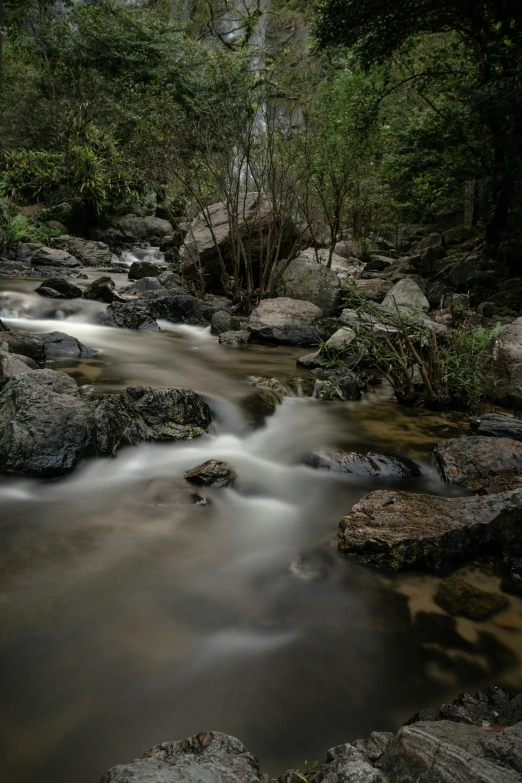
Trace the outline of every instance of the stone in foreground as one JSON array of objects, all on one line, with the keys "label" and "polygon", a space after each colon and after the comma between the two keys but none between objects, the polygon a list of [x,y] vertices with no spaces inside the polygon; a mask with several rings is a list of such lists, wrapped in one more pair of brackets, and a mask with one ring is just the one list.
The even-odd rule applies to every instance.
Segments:
[{"label": "stone in foreground", "polygon": [[[394,734],[390,732],[373,732],[368,738],[337,746],[328,751],[325,762],[304,773],[291,770],[279,778],[280,783],[291,783],[305,779],[311,783],[520,783],[522,767],[522,695],[509,694],[495,686],[475,694],[462,694],[452,703],[417,714]],[[100,783],[218,783],[261,783],[270,779],[259,770],[259,763],[235,737],[209,731],[183,741],[158,744],[134,762],[113,767],[102,777]]]},{"label": "stone in foreground", "polygon": [[522,443],[509,438],[480,437],[462,438],[452,439],[441,442],[436,446],[434,453],[445,481],[449,483],[477,491],[488,490],[510,489],[520,486],[520,476],[522,472]]},{"label": "stone in foreground", "polygon": [[206,486],[220,488],[228,486],[234,482],[237,476],[234,470],[225,463],[221,461],[213,460],[209,460],[202,464],[185,473],[184,478],[191,483],[200,486]]},{"label": "stone in foreground", "polygon": [[359,561],[399,570],[416,565],[438,568],[455,559],[472,556],[494,544],[510,545],[519,541],[522,533],[522,490],[515,490],[491,496],[450,499],[401,491],[378,490],[370,493],[352,508],[352,512],[341,520],[338,547],[340,552],[355,556]]}]

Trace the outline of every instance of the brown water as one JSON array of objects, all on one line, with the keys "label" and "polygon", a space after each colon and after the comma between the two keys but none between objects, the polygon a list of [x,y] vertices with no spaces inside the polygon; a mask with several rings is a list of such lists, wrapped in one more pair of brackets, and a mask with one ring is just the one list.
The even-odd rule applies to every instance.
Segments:
[{"label": "brown water", "polygon": [[[295,360],[302,350],[265,347],[225,348],[203,329],[181,327],[155,334],[111,330],[92,325],[96,304],[57,323],[29,293],[37,284],[2,282],[21,299],[11,313],[23,316],[7,323],[35,331],[65,330],[101,352],[94,360],[58,360],[53,366],[108,391],[130,383],[195,387],[217,412],[212,434],[192,443],[143,445],[121,452],[114,460],[90,460],[67,478],[50,482],[9,478],[0,485],[0,780],[10,783],[95,783],[106,768],[142,754],[152,744],[214,729],[237,735],[260,760],[264,771],[274,774],[323,756],[327,748],[377,730],[392,730],[416,710],[454,698],[460,691],[497,683],[516,690],[522,687],[522,600],[510,597],[509,609],[484,624],[449,617],[432,602],[438,578],[414,572],[396,575],[363,567],[337,555],[335,541],[338,521],[365,492],[385,485],[447,495],[430,455],[439,439],[461,434],[457,426],[437,415],[400,408],[381,390],[367,394],[362,402],[330,404],[288,397],[262,430],[250,431],[238,412],[237,401],[248,391],[247,376],[256,374],[287,379],[296,374]],[[323,474],[302,465],[302,454],[329,444],[391,451],[415,458],[422,467],[422,478],[391,482]],[[184,471],[211,457],[227,460],[239,474],[236,488],[210,493],[211,507],[187,507],[180,491]],[[300,555],[311,558],[322,578],[304,581],[289,573],[289,565]],[[500,589],[494,573],[470,565],[465,577],[488,589]]]}]

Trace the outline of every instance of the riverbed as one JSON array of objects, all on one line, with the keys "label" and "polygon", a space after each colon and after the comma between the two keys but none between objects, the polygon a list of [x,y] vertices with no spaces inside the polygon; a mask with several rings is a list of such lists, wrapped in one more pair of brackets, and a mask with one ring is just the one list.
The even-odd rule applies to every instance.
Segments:
[{"label": "riverbed", "polygon": [[[454,698],[458,692],[498,684],[510,690],[522,690],[522,600],[509,595],[509,608],[482,624],[448,616],[432,600],[440,578],[415,571],[397,574],[364,567],[336,553],[337,523],[366,492],[387,487],[443,495],[456,495],[441,480],[430,451],[439,440],[466,434],[466,428],[434,413],[400,408],[384,386],[368,391],[361,402],[330,403],[288,396],[262,428],[249,428],[237,403],[250,391],[249,376],[274,377],[282,381],[304,374],[294,363],[307,350],[269,346],[226,347],[204,328],[162,323],[160,333],[112,329],[95,324],[102,303],[47,301],[33,294],[39,280],[2,280],[0,287],[10,304],[1,317],[9,326],[36,332],[65,331],[99,352],[95,358],[56,360],[48,365],[102,391],[117,391],[128,385],[189,387],[202,394],[216,415],[210,433],[199,440],[182,443],[144,444],[122,451],[113,459],[88,459],[69,477],[51,481],[8,478],[0,482],[0,696],[0,780],[12,783],[95,783],[105,769],[138,756],[157,742],[185,738],[200,731],[217,730],[239,736],[270,775],[323,758],[327,748],[379,730],[394,730],[415,711]],[[306,454],[330,446],[393,453],[414,459],[421,468],[421,477],[391,481],[317,471],[305,465]],[[233,489],[206,491],[210,505],[187,505],[182,473],[212,457],[229,463],[239,476]],[[483,561],[465,567],[466,578],[487,589],[499,589],[494,571]]]}]

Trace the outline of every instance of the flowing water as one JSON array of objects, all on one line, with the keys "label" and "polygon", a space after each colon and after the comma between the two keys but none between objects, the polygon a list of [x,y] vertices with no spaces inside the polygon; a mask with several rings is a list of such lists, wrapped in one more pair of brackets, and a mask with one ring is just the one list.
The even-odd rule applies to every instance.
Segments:
[{"label": "flowing water", "polygon": [[[129,332],[94,325],[101,303],[46,301],[32,294],[37,281],[3,281],[2,318],[12,327],[42,332],[62,329],[100,352],[96,359],[60,360],[49,365],[107,392],[132,384],[191,387],[204,395],[216,414],[211,433],[199,440],[177,444],[144,444],[120,452],[116,458],[87,460],[71,476],[53,481],[6,478],[0,485],[0,780],[13,783],[94,783],[105,769],[138,756],[155,743],[214,729],[237,735],[261,761],[263,770],[274,775],[324,755],[327,748],[377,730],[393,730],[413,712],[453,697],[460,691],[497,683],[516,690],[522,687],[522,600],[510,598],[510,608],[485,624],[448,617],[432,601],[438,578],[415,572],[398,575],[366,568],[339,556],[334,545],[338,520],[368,491],[386,486],[448,495],[429,454],[439,439],[460,434],[457,426],[428,412],[400,409],[383,389],[367,394],[361,403],[327,403],[288,397],[262,429],[249,429],[237,404],[248,391],[247,377],[256,374],[284,380],[296,375],[295,360],[303,350],[255,346],[225,348],[205,329],[162,323],[162,333]],[[385,450],[412,457],[422,466],[421,478],[393,482],[316,472],[302,463],[305,453],[330,445]],[[234,489],[207,491],[211,506],[186,505],[182,473],[211,457],[227,461],[239,475]],[[492,589],[498,587],[496,576],[470,566],[467,578]],[[301,556],[313,578],[304,579],[296,561]]]}]

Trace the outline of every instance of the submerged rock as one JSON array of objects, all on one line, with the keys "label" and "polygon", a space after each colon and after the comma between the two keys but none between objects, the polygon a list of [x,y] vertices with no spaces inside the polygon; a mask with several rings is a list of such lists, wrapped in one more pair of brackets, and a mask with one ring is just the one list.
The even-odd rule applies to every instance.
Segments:
[{"label": "submerged rock", "polygon": [[435,602],[441,607],[451,614],[464,616],[474,620],[484,620],[507,607],[508,601],[504,596],[484,591],[460,579],[451,577],[442,581],[434,597]]},{"label": "submerged rock", "polygon": [[219,336],[218,340],[220,344],[231,345],[237,345],[248,344],[250,340],[250,332],[245,330],[240,330],[236,331],[232,331],[222,332]]},{"label": "submerged rock", "polygon": [[282,397],[270,388],[260,387],[240,401],[240,406],[244,413],[249,424],[255,427],[262,426],[266,418],[272,415],[281,401]]},{"label": "submerged rock", "polygon": [[439,568],[457,558],[469,558],[495,544],[508,546],[519,541],[522,528],[522,489],[489,496],[451,499],[400,491],[378,490],[370,493],[352,508],[351,513],[341,520],[337,546],[342,553],[353,555],[362,562],[397,569],[418,565]]},{"label": "submerged rock", "polygon": [[418,477],[421,473],[420,469],[413,460],[395,455],[385,455],[369,451],[367,452],[334,450],[318,452],[310,458],[309,464],[316,468],[352,474],[352,475],[385,478],[401,478]]},{"label": "submerged rock", "polygon": [[41,285],[35,291],[38,295],[54,299],[61,299],[65,300],[66,298],[65,296],[54,289]]},{"label": "submerged rock", "polygon": [[184,478],[191,483],[200,486],[204,486],[220,488],[225,487],[233,483],[237,477],[235,471],[223,462],[215,460],[209,460],[202,464],[185,473]]},{"label": "submerged rock", "polygon": [[101,301],[109,304],[115,301],[123,302],[127,301],[115,292],[115,281],[109,276],[103,276],[96,279],[85,289],[84,294],[85,299]]},{"label": "submerged rock", "polygon": [[52,332],[40,335],[43,342],[44,353],[46,358],[66,356],[72,356],[93,357],[97,355],[97,351],[86,346],[81,343],[75,338],[59,331]]},{"label": "submerged rock", "polygon": [[159,331],[159,327],[154,318],[151,317],[148,311],[147,303],[140,301],[126,303],[118,302],[114,302],[107,308],[106,313],[101,315],[99,321],[105,325],[121,328],[140,330]]},{"label": "submerged rock", "polygon": [[434,453],[445,481],[451,484],[462,486],[476,491],[505,489],[520,486],[520,476],[522,472],[522,443],[508,438],[472,437],[463,439],[453,439],[441,442],[436,446]]}]

